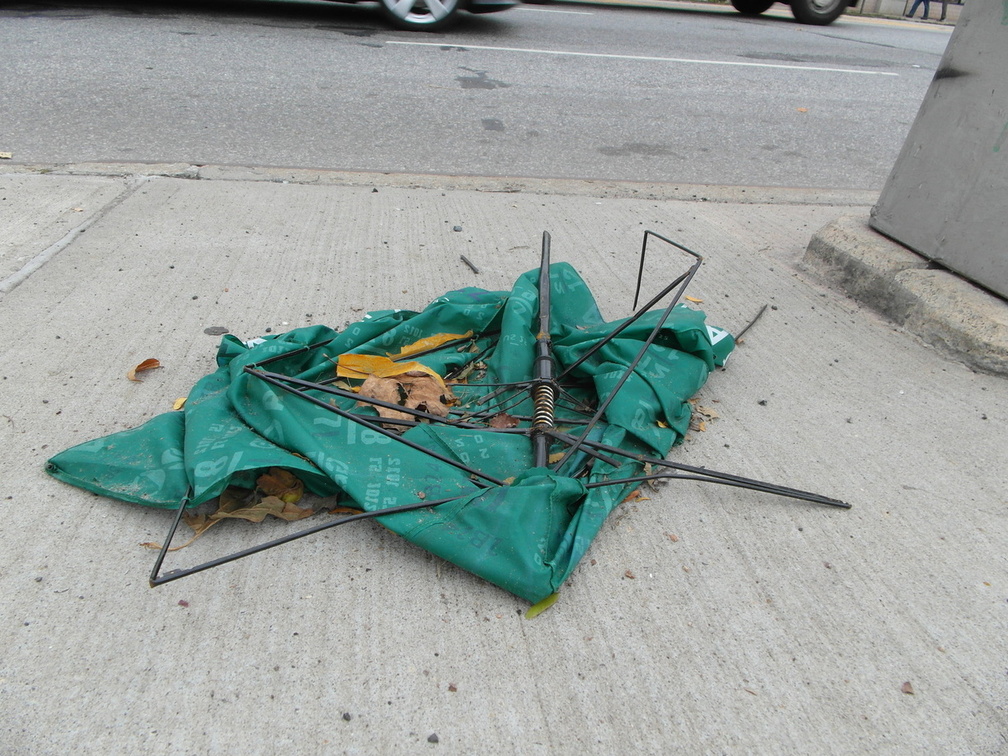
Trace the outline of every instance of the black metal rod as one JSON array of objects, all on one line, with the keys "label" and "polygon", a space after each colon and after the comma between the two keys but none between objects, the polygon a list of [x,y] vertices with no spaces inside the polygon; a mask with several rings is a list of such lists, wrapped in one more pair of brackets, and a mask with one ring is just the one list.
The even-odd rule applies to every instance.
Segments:
[{"label": "black metal rod", "polygon": [[[509,390],[525,389],[532,385],[532,381],[524,381],[515,383],[495,384],[499,387],[477,400],[477,404],[484,404]],[[489,385],[496,385],[494,384],[486,384]]]},{"label": "black metal rod", "polygon": [[579,358],[565,368],[557,379],[561,380],[614,339],[621,333],[635,323],[689,276],[689,271],[678,277],[635,313],[597,342]]},{"label": "black metal rod", "polygon": [[655,473],[655,474],[588,483],[585,487],[589,489],[628,483],[635,483],[667,479],[690,480],[747,489],[835,507],[849,509],[851,504],[816,494],[785,489],[771,484],[762,485],[754,482],[747,483],[728,479],[708,477],[699,475],[676,473]]},{"label": "black metal rod", "polygon": [[149,578],[149,586],[153,587],[158,584],[158,574],[165,559],[171,542],[181,521],[184,511],[190,500],[192,493],[191,487],[181,500],[174,518],[166,538],[156,559]]},{"label": "black metal rod", "polygon": [[[495,485],[505,485],[502,481],[414,442],[375,423],[371,422],[359,415],[347,411],[335,405],[330,404],[310,395],[287,386],[283,381],[273,378],[268,374],[246,368],[250,374],[258,377],[262,380],[300,397],[314,404],[387,437],[469,474]],[[478,481],[474,481],[474,485],[480,485]]]},{"label": "black metal rod", "polygon": [[502,412],[506,412],[519,406],[529,399],[527,395],[520,393],[514,395],[499,401],[490,408],[489,413],[491,416]]},{"label": "black metal rod", "polygon": [[[276,373],[245,368],[246,372],[268,380],[276,386],[280,381],[285,388],[293,393],[304,395],[300,390],[288,388],[288,384],[307,390],[316,390],[320,392],[395,411],[410,415],[418,419],[426,420],[433,423],[460,424],[443,416],[438,415],[371,397],[364,396],[330,385],[317,383]],[[382,418],[382,422],[395,423],[395,419],[387,418]],[[417,424],[410,421],[410,425]]]},{"label": "black metal rod", "polygon": [[550,265],[551,237],[549,233],[544,230],[542,241],[541,257],[538,283],[539,311],[538,315],[539,321],[539,338],[546,337],[548,342],[550,327],[551,283],[549,267]]},{"label": "black metal rod", "polygon": [[[684,252],[702,262],[702,256],[690,249],[668,238],[650,230],[645,230],[643,239],[636,291],[639,293],[641,285],[646,252],[649,238],[654,237]],[[637,305],[637,298],[636,295],[632,309],[636,309]]]},{"label": "black metal rod", "polygon": [[699,255],[676,244],[680,248],[692,255],[696,258],[680,288],[676,294],[666,307],[658,321],[634,358],[623,373],[615,386],[601,403],[589,422],[579,442],[570,446],[562,458],[552,468],[557,471],[580,447],[582,442],[601,419],[609,405],[632,374],[660,332],[670,314],[702,263],[703,258]]},{"label": "black metal rod", "polygon": [[439,345],[405,355],[396,357],[388,357],[393,362],[400,362],[406,360],[413,360],[418,357],[426,356],[437,352],[449,347],[453,347],[460,344],[476,340],[478,338],[482,337],[483,333],[479,335],[472,335],[459,338],[444,342]]},{"label": "black metal rod", "polygon": [[633,304],[631,309],[636,311],[642,283],[648,237],[648,233],[647,229],[643,235],[641,252],[639,258],[638,274],[637,279]]},{"label": "black metal rod", "polygon": [[538,287],[539,325],[536,341],[535,358],[535,379],[532,394],[535,407],[532,424],[533,458],[535,467],[545,467],[548,461],[550,438],[544,431],[553,428],[554,406],[556,389],[554,385],[551,337],[551,297],[550,256],[551,236],[544,230],[543,235]]},{"label": "black metal rod", "polygon": [[[457,366],[448,371],[445,376],[446,383],[452,380],[468,368],[486,359],[489,355],[496,347],[496,342],[491,342],[488,346],[478,353],[467,362]],[[498,330],[494,332],[483,332],[477,337],[473,337],[474,342],[481,338],[494,333],[500,334]]]},{"label": "black metal rod", "polygon": [[428,502],[422,501],[379,510],[362,512],[318,525],[214,559],[190,568],[170,571],[164,575],[158,575],[164,556],[175,533],[181,514],[177,516],[150,578],[150,586],[154,587],[252,555],[350,522],[417,510],[458,500],[462,495],[450,498]]},{"label": "black metal rod", "polygon": [[834,498],[815,493],[723,472],[633,453],[621,448],[585,439],[584,445],[641,462],[699,476],[704,480],[727,481],[744,487],[757,488],[777,495],[808,500],[811,496],[821,503],[850,509],[850,504]]},{"label": "black metal rod", "polygon": [[[652,231],[645,230],[643,240],[633,308],[635,311],[633,315],[597,343],[583,355],[564,369],[557,380],[562,380],[569,372],[576,368],[624,330],[633,324],[663,299],[674,289],[687,279],[691,279],[695,272],[692,268],[667,285],[647,303],[637,311],[637,306],[642,280],[646,251],[649,238],[653,236],[698,259],[697,265],[702,262],[702,257],[690,249]],[[687,286],[683,286],[681,291],[677,294],[674,302],[678,301]]]},{"label": "black metal rod", "polygon": [[480,269],[473,263],[464,255],[460,255],[460,259],[476,274],[480,274]]},{"label": "black metal rod", "polygon": [[[605,462],[615,468],[621,467],[622,462],[611,457],[604,455],[585,444],[582,447],[582,452],[593,458]],[[571,435],[554,429],[548,432],[552,437],[564,443],[569,444],[576,442],[577,437]]]},{"label": "black metal rod", "polygon": [[292,351],[273,355],[262,360],[247,367],[257,367],[279,361],[291,357],[300,355],[328,345],[336,338],[334,338],[308,345],[302,347]]}]

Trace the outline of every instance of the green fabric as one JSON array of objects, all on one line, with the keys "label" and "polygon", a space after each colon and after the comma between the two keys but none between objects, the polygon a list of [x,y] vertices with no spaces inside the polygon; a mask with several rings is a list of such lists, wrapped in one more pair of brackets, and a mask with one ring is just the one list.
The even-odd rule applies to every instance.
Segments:
[{"label": "green fabric", "polygon": [[[61,480],[101,494],[154,507],[177,507],[188,492],[193,506],[217,497],[228,484],[252,486],[258,474],[272,466],[290,469],[315,495],[344,497],[352,507],[374,511],[424,500],[457,499],[439,506],[378,517],[381,523],[406,539],[534,603],[555,592],[575,568],[609,514],[635,485],[629,484],[586,489],[586,483],[637,476],[642,466],[626,460],[617,468],[597,459],[586,478],[568,477],[583,464],[584,453],[576,454],[559,472],[534,467],[530,440],[524,435],[446,425],[418,425],[402,436],[507,484],[482,488],[464,471],[273,386],[243,369],[277,356],[265,369],[314,382],[332,377],[336,358],[344,352],[389,355],[429,334],[474,332],[472,349],[451,345],[416,359],[443,375],[474,360],[475,351],[487,350],[485,377],[473,385],[453,387],[462,407],[471,407],[497,383],[531,380],[538,318],[537,269],[520,277],[509,293],[468,288],[444,294],[421,312],[387,311],[373,313],[341,332],[317,325],[244,343],[230,335],[223,338],[217,356],[218,369],[195,385],[183,410],[162,415],[137,428],[78,445],[51,458],[46,470]],[[691,415],[688,401],[735,346],[731,335],[706,325],[703,313],[680,305],[673,310],[661,332],[592,433],[592,439],[636,453],[663,457],[686,433]],[[605,323],[585,282],[569,264],[551,265],[551,336],[559,372],[624,321]],[[661,313],[647,313],[569,375],[572,393],[595,404],[607,397],[657,322]],[[375,409],[316,392],[318,397],[364,416],[375,417]],[[557,408],[559,430],[576,435],[582,426],[562,422],[571,412]],[[530,398],[506,407],[511,415],[531,415]]]}]

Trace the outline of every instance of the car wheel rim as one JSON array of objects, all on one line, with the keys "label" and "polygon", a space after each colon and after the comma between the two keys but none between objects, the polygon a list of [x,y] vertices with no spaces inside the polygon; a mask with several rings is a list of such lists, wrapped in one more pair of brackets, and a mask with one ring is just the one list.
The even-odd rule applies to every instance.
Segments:
[{"label": "car wheel rim", "polygon": [[457,5],[457,0],[385,0],[386,6],[394,16],[407,23],[420,25],[437,23],[450,15]]}]

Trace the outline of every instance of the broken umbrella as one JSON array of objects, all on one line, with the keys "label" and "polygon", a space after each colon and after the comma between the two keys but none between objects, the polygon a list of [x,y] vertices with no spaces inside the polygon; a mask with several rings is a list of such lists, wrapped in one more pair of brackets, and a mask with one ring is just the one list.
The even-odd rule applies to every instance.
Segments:
[{"label": "broken umbrella", "polygon": [[[225,335],[217,356],[218,369],[196,384],[182,410],[158,416],[139,428],[87,442],[52,457],[46,469],[60,480],[122,500],[176,510],[172,525],[150,576],[154,586],[349,522],[371,518],[415,544],[535,604],[555,593],[576,567],[611,511],[643,481],[682,479],[733,486],[839,507],[850,506],[837,499],[664,459],[689,428],[691,398],[732,351],[735,341],[728,332],[708,325],[703,313],[678,303],[703,260],[695,252],[650,231],[644,234],[636,285],[639,298],[649,241],[657,240],[691,259],[688,269],[625,319],[605,322],[585,282],[568,263],[551,263],[550,236],[544,233],[540,266],[519,278],[509,293],[467,288],[443,294],[421,312],[392,310],[373,313],[338,332],[323,326],[306,327],[246,343]],[[338,496],[354,513],[192,567],[160,573],[167,551],[184,513],[235,485],[251,487],[257,476],[272,468],[288,469],[318,496]]]}]

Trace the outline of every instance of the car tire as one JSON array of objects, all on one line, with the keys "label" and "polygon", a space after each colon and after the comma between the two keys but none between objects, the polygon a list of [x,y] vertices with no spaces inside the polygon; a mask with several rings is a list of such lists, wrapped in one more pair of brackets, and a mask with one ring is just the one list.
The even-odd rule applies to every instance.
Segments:
[{"label": "car tire", "polygon": [[396,28],[413,31],[441,31],[456,21],[460,10],[460,0],[380,0],[379,4],[383,14]]},{"label": "car tire", "polygon": [[731,0],[731,4],[739,13],[749,16],[753,16],[761,14],[770,8],[774,4],[775,0]]},{"label": "car tire", "polygon": [[838,18],[848,6],[847,0],[790,0],[792,14],[799,23],[814,25],[828,25]]}]

